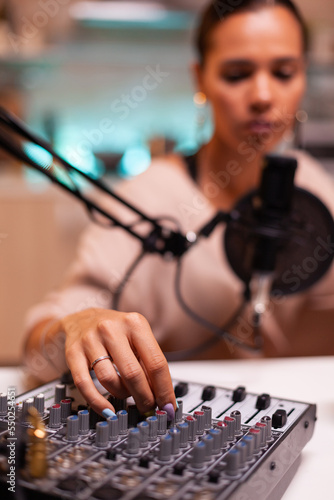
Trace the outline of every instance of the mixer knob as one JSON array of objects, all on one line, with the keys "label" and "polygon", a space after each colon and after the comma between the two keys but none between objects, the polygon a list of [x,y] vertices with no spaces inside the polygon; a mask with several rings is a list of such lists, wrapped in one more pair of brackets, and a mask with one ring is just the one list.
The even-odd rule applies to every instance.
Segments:
[{"label": "mixer knob", "polygon": [[180,450],[180,446],[181,432],[177,427],[172,427],[168,431],[172,438],[172,453],[173,455],[177,455],[178,454]]},{"label": "mixer knob", "polygon": [[244,467],[247,459],[247,443],[242,440],[237,443],[236,448],[240,453],[240,466],[241,468]]},{"label": "mixer knob", "polygon": [[240,436],[242,435],[241,424],[241,413],[239,410],[235,410],[231,412],[230,416],[235,419],[235,434],[236,436]]},{"label": "mixer knob", "polygon": [[256,409],[260,410],[264,410],[268,408],[269,407],[271,402],[271,398],[269,394],[265,393],[263,393],[257,397],[256,405]]},{"label": "mixer knob", "polygon": [[252,461],[254,457],[255,437],[249,433],[242,438],[242,440],[246,445],[246,461]]},{"label": "mixer knob", "polygon": [[189,430],[189,426],[187,422],[181,422],[183,423],[178,423],[176,426],[178,430],[179,428],[180,434],[180,447],[182,448],[186,448],[188,445]]},{"label": "mixer knob", "polygon": [[119,434],[121,435],[125,435],[127,434],[128,426],[128,414],[126,410],[121,410],[117,412],[117,414],[119,422]]},{"label": "mixer knob", "polygon": [[209,430],[211,428],[212,420],[212,408],[204,405],[203,404],[201,408],[204,413],[204,428],[205,430]]},{"label": "mixer knob", "polygon": [[219,421],[217,424],[217,428],[221,430],[222,433],[221,438],[221,446],[222,448],[226,448],[227,447],[228,435],[228,424],[225,422]]},{"label": "mixer knob", "polygon": [[66,398],[66,388],[65,384],[57,384],[55,387],[55,396],[54,398],[55,404],[60,404],[61,400],[67,399]]},{"label": "mixer knob", "polygon": [[196,417],[197,423],[196,435],[201,435],[204,433],[205,415],[203,411],[195,411],[194,414],[195,419]]},{"label": "mixer knob", "polygon": [[222,437],[222,433],[221,429],[217,428],[213,428],[209,430],[209,434],[212,436],[213,440],[213,446],[212,453],[215,455],[219,454],[220,451],[222,446],[221,447]]},{"label": "mixer knob", "polygon": [[40,393],[34,397],[34,407],[36,408],[40,415],[44,415],[45,399],[44,394]]},{"label": "mixer knob", "polygon": [[55,428],[59,428],[61,425],[61,406],[60,404],[56,404],[52,406],[51,406],[50,410],[49,421],[48,426],[53,429]]},{"label": "mixer knob", "polygon": [[174,391],[176,399],[177,398],[181,398],[185,396],[188,392],[189,388],[188,383],[184,382],[180,382],[175,386]]},{"label": "mixer knob", "polygon": [[137,427],[138,427],[140,434],[140,447],[145,448],[148,446],[149,434],[149,423],[146,421],[142,421],[144,422],[140,422]]},{"label": "mixer knob", "polygon": [[149,441],[154,441],[157,439],[158,427],[158,420],[157,416],[151,416],[146,419],[149,425]]},{"label": "mixer knob", "polygon": [[166,434],[160,438],[160,444],[158,456],[159,461],[163,462],[167,462],[171,460],[172,448],[172,442],[173,440],[171,435],[170,434]]},{"label": "mixer knob", "polygon": [[188,440],[192,442],[195,441],[196,437],[197,425],[197,421],[195,417],[191,416],[187,416],[185,421],[186,421],[189,427],[188,432]]},{"label": "mixer knob", "polygon": [[196,469],[200,469],[204,467],[205,458],[206,456],[206,446],[205,442],[201,440],[194,445],[193,450],[192,463],[192,467]]},{"label": "mixer knob", "polygon": [[207,434],[201,438],[201,442],[202,440],[205,444],[205,459],[206,461],[210,461],[212,459],[213,453],[213,437],[209,434]]},{"label": "mixer knob", "polygon": [[158,435],[161,435],[166,433],[167,427],[167,412],[162,410],[158,410],[157,409],[156,414],[158,421]]},{"label": "mixer knob", "polygon": [[256,428],[252,428],[249,430],[249,434],[253,436],[254,436],[254,454],[258,454],[260,452],[261,442],[261,433],[260,429]]},{"label": "mixer knob", "polygon": [[272,440],[272,434],[271,430],[272,424],[272,420],[270,416],[266,415],[261,418],[261,422],[265,423],[266,425],[266,441],[268,442]]},{"label": "mixer knob", "polygon": [[235,476],[239,475],[240,471],[241,459],[241,451],[236,448],[232,448],[226,455],[225,459],[226,465],[225,473],[229,476]]},{"label": "mixer knob", "polygon": [[34,400],[33,398],[29,398],[24,401],[23,402],[22,409],[22,413],[23,419],[25,422],[28,421],[29,414],[28,413],[29,409],[32,407],[33,407]]},{"label": "mixer knob", "polygon": [[118,415],[113,415],[109,417],[108,416],[107,420],[109,427],[109,440],[112,441],[117,441],[119,437],[119,420],[117,416]]},{"label": "mixer knob", "polygon": [[246,390],[244,386],[238,386],[233,392],[232,398],[233,402],[238,403],[236,402],[241,402],[245,399],[246,395]]},{"label": "mixer knob", "polygon": [[66,440],[70,442],[74,442],[78,440],[79,436],[79,417],[76,415],[72,415],[67,418]]},{"label": "mixer knob", "polygon": [[86,408],[85,410],[81,410],[78,412],[79,424],[79,434],[82,435],[86,435],[88,434],[90,429],[89,426],[89,412]]},{"label": "mixer knob", "polygon": [[62,423],[66,423],[67,419],[68,415],[69,417],[71,413],[71,407],[72,403],[71,399],[64,399],[60,401],[61,409],[61,421]]},{"label": "mixer knob", "polygon": [[128,435],[127,444],[127,453],[132,455],[136,455],[139,453],[140,443],[140,432],[138,428],[131,428],[129,431]]},{"label": "mixer knob", "polygon": [[210,401],[215,398],[216,394],[216,387],[211,385],[205,386],[202,392],[202,396],[201,397],[203,401]]},{"label": "mixer knob", "polygon": [[104,448],[108,447],[109,430],[109,426],[107,421],[97,422],[96,427],[95,446],[99,448]]},{"label": "mixer knob", "polygon": [[255,426],[256,428],[260,430],[260,447],[263,448],[267,445],[267,439],[266,441],[267,431],[267,425],[263,422],[257,422]]},{"label": "mixer knob", "polygon": [[7,394],[4,393],[0,393],[0,416],[4,416],[7,415]]},{"label": "mixer knob", "polygon": [[225,416],[224,421],[227,425],[228,429],[228,435],[227,439],[230,441],[232,441],[235,439],[236,421],[234,417]]},{"label": "mixer knob", "polygon": [[282,409],[279,409],[275,411],[275,412],[272,416],[272,427],[276,429],[276,428],[280,428],[287,424],[287,415],[286,410]]},{"label": "mixer knob", "polygon": [[182,421],[183,411],[183,401],[181,400],[177,400],[178,407],[175,412],[175,422],[177,423]]}]

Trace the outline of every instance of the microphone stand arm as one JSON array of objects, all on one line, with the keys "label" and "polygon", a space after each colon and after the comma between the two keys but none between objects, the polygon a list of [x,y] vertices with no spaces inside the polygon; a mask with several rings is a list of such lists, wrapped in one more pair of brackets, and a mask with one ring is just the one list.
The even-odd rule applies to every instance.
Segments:
[{"label": "microphone stand arm", "polygon": [[[21,161],[40,172],[52,181],[81,201],[91,214],[94,211],[100,214],[111,222],[111,226],[116,226],[123,229],[141,242],[145,251],[149,253],[158,253],[162,255],[171,255],[175,257],[181,257],[198,238],[192,233],[185,235],[164,226],[156,219],[150,217],[120,196],[102,181],[94,178],[75,167],[54,151],[48,142],[34,134],[16,117],[4,109],[0,107],[0,147]],[[73,174],[79,174],[92,185],[113,198],[139,216],[139,222],[148,222],[153,227],[146,237],[133,229],[133,224],[129,225],[125,224],[94,201],[90,200],[87,196],[82,193],[73,178]],[[12,139],[6,128],[45,150],[64,167],[69,181],[69,185],[61,180],[54,172],[52,167],[44,168],[27,155],[21,143]]]}]

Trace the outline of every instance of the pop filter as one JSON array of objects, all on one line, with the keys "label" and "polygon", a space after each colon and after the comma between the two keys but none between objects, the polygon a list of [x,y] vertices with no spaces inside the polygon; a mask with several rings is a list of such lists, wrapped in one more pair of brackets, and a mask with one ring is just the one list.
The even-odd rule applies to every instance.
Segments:
[{"label": "pop filter", "polygon": [[332,215],[320,200],[309,192],[293,185],[294,171],[296,167],[296,160],[291,158],[267,156],[260,188],[249,193],[238,202],[231,213],[231,218],[227,225],[224,237],[224,244],[227,257],[232,268],[239,278],[249,287],[254,275],[271,275],[270,285],[267,291],[271,294],[286,295],[303,291],[313,285],[324,275],[331,265],[334,253],[334,223]]}]

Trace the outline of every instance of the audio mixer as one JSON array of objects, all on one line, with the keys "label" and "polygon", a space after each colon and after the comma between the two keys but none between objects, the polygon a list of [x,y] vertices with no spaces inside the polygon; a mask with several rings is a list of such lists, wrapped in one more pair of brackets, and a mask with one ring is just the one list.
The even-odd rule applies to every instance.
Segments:
[{"label": "audio mixer", "polygon": [[[120,400],[106,394],[116,411],[116,415],[105,420],[87,406],[70,380],[60,379],[16,398],[14,405],[10,408],[7,394],[0,394],[0,498],[30,499],[127,500],[179,500],[275,500],[281,498],[299,463],[300,453],[313,434],[316,417],[316,405],[277,398],[267,394],[251,394],[242,386],[231,389],[196,383],[173,380],[174,388],[179,407],[172,422],[168,422],[166,412],[158,409],[149,416],[144,417],[138,411],[132,399]],[[15,494],[10,492],[10,459],[15,442]],[[95,378],[94,383],[101,393],[106,392]],[[9,431],[15,422],[15,439]]]}]

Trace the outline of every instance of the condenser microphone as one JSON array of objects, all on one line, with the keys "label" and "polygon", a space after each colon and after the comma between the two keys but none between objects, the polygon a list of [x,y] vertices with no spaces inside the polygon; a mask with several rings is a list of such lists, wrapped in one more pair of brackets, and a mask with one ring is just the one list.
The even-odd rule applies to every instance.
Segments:
[{"label": "condenser microphone", "polygon": [[[264,158],[264,165],[259,188],[249,193],[238,202],[231,214],[231,218],[227,225],[224,242],[227,257],[233,270],[246,283],[246,294],[250,300],[254,324],[258,325],[262,315],[267,309],[269,300],[272,295],[281,296],[303,291],[308,288],[321,278],[331,265],[334,252],[321,252],[321,259],[317,259],[317,247],[323,243],[328,246],[328,241],[333,241],[334,225],[332,216],[324,204],[312,194],[294,185],[294,178],[297,165],[297,159],[275,155],[269,155]],[[301,274],[299,270],[304,266],[309,271]]]}]

